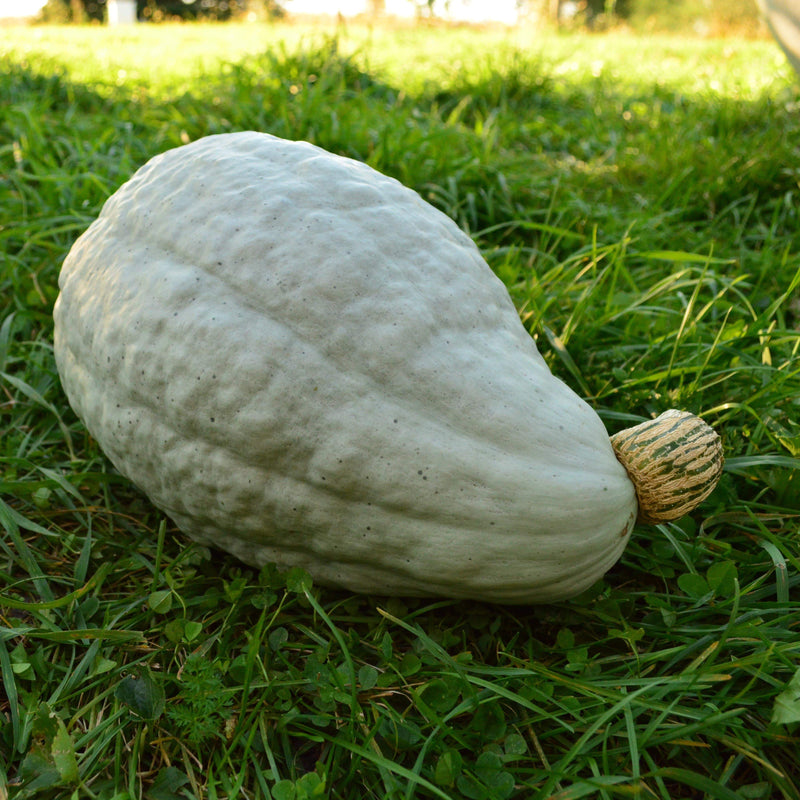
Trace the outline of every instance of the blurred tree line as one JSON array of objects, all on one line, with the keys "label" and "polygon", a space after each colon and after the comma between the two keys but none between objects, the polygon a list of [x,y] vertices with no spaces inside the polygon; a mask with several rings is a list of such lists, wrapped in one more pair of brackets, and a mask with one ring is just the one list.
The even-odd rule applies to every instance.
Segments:
[{"label": "blurred tree line", "polygon": [[[646,28],[684,30],[698,27],[698,20],[712,20],[717,29],[758,27],[758,14],[754,0],[518,0],[520,6],[551,22],[593,28],[601,28],[624,22],[640,29]],[[214,20],[227,20],[254,13],[258,18],[278,18],[292,10],[292,0],[136,0],[139,19],[149,21],[209,19]],[[76,22],[101,21],[105,18],[107,0],[48,0],[42,12],[43,22]],[[432,12],[447,5],[448,0],[407,0]],[[368,0],[364,5],[374,12],[381,12],[384,0]]]},{"label": "blurred tree line", "polygon": [[[280,16],[283,12],[282,6],[275,0],[136,0],[138,18],[143,21],[190,20],[227,20],[242,16],[254,9],[260,16]],[[107,0],[48,0],[41,13],[42,20],[46,22],[80,22],[101,21],[105,20]]]},{"label": "blurred tree line", "polygon": [[[255,10],[259,15],[278,16],[292,9],[292,0],[137,0],[138,17],[143,20],[188,19],[203,19],[226,20]],[[547,0],[520,0],[520,4],[532,8],[541,16],[557,21],[565,9],[569,15],[586,19],[595,18],[603,14],[624,17],[633,0]],[[107,0],[48,0],[43,12],[44,21],[63,22],[95,21],[104,19]],[[435,13],[437,8],[448,5],[446,0],[407,0],[428,11]],[[379,13],[383,4],[380,0],[370,0],[366,5],[372,10]],[[663,0],[662,5],[667,6],[674,4],[675,0]],[[652,4],[653,0],[641,0]]]}]

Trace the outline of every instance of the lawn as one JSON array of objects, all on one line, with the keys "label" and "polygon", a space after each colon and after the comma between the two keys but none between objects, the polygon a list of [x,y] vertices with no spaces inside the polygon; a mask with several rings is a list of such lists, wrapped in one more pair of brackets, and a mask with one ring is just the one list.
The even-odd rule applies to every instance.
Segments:
[{"label": "lawn", "polygon": [[[602,798],[749,800],[800,799],[800,322],[800,90],[773,42],[499,31],[188,25],[134,28],[0,28],[0,720],[0,798],[275,798],[507,800]],[[245,128],[305,139],[394,175],[459,223],[508,287],[521,318],[553,370],[596,409],[611,432],[676,406],[701,414],[723,437],[727,467],[718,488],[689,518],[635,531],[623,558],[601,581],[572,601],[537,607],[363,596],[320,588],[302,574],[249,569],[231,557],[192,545],[110,465],[67,404],[54,366],[52,313],[60,263],[109,195],[152,155],[208,134]]]}]

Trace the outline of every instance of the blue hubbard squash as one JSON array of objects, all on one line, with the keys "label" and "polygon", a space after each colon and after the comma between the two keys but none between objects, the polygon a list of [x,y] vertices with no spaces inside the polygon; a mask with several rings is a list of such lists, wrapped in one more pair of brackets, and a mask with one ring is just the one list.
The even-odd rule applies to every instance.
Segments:
[{"label": "blue hubbard squash", "polygon": [[505,290],[464,231],[406,187],[364,165],[303,143],[247,132],[212,136],[154,157],[112,196],[64,261],[54,314],[56,362],[69,402],[112,462],[193,540],[231,552],[249,564],[305,568],[318,582],[364,593],[449,596],[512,603],[542,603],[575,596],[601,577],[619,559],[637,519],[650,523],[678,517],[709,495],[723,464],[719,437],[696,416],[673,411],[610,439],[598,415],[548,369]]}]

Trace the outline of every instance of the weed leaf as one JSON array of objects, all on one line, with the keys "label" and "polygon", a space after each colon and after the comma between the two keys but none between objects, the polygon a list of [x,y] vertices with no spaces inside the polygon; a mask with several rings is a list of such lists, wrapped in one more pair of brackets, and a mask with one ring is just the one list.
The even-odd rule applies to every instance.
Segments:
[{"label": "weed leaf", "polygon": [[157,720],[163,713],[165,706],[165,695],[163,689],[152,676],[149,671],[145,670],[137,675],[129,675],[123,678],[114,693],[117,700],[127,706],[138,716],[147,721]]},{"label": "weed leaf", "polygon": [[773,710],[771,721],[778,724],[788,724],[800,722],[800,669],[798,669],[783,691],[776,697]]}]

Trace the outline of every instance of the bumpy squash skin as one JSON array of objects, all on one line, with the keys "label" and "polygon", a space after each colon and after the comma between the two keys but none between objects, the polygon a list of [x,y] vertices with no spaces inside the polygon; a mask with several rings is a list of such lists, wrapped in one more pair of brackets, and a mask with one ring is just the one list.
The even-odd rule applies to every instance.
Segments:
[{"label": "bumpy squash skin", "polygon": [[230,551],[247,563],[305,567],[318,582],[366,593],[445,596],[507,602],[547,602],[573,596],[591,585],[615,563],[627,542],[637,511],[634,487],[614,455],[605,428],[596,413],[548,370],[507,294],[467,235],[410,189],[356,161],[337,157],[312,146],[252,132],[212,136],[153,158],[111,198],[64,262],[54,315],[56,363],[69,401],[115,466],[195,540]]}]

